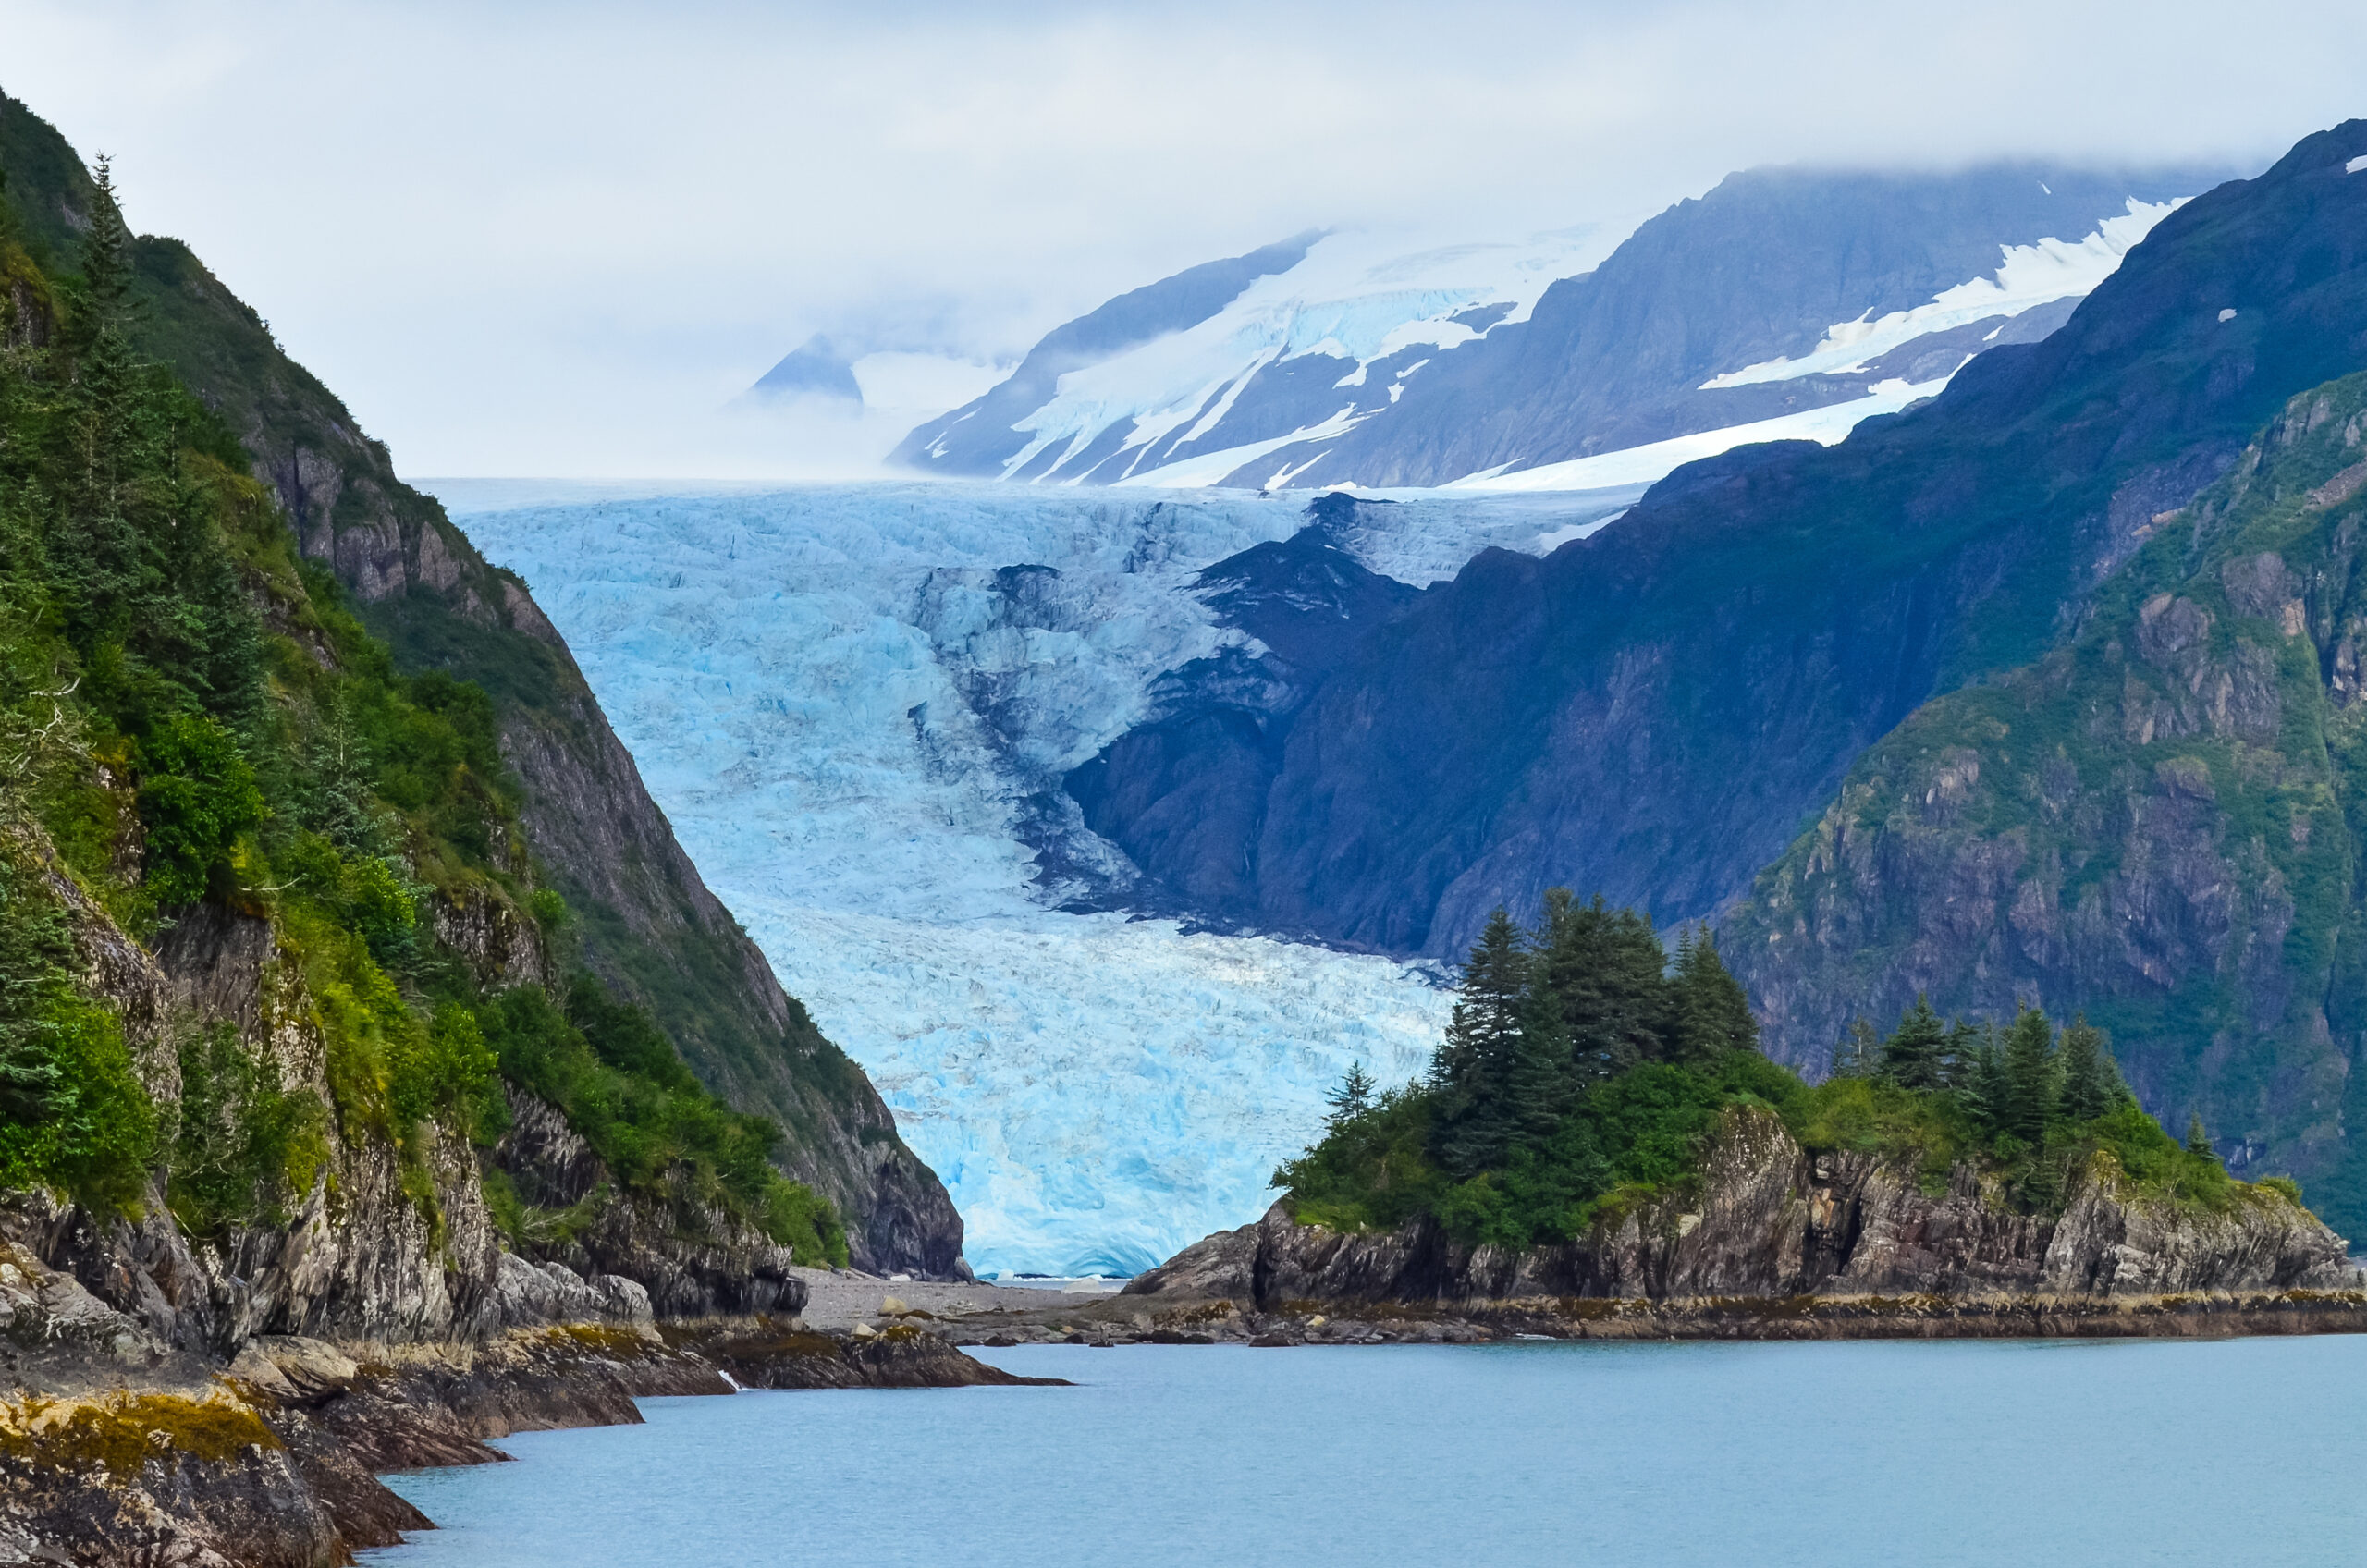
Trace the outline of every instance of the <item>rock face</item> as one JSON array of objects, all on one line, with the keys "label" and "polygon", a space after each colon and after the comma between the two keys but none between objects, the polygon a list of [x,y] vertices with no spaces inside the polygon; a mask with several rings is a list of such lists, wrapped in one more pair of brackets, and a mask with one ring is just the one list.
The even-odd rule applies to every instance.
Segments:
[{"label": "rock face", "polygon": [[1385,1234],[1354,1234],[1296,1224],[1280,1203],[1257,1225],[1211,1237],[1129,1284],[1127,1294],[1243,1301],[1267,1310],[1293,1301],[1454,1305],[1543,1297],[1650,1299],[1920,1295],[2155,1296],[2186,1292],[2344,1289],[2357,1283],[2340,1237],[2277,1192],[2250,1188],[2226,1212],[2196,1212],[2138,1197],[2106,1160],[2087,1175],[2058,1219],[2014,1213],[1966,1167],[1935,1196],[1919,1189],[1913,1171],[1862,1154],[1803,1152],[1769,1111],[1732,1111],[1705,1161],[1701,1194],[1689,1204],[1668,1198],[1610,1218],[1581,1241],[1522,1251],[1458,1243],[1428,1219]]},{"label": "rock face", "polygon": [[[578,915],[583,959],[608,985],[648,1008],[705,1083],[742,1109],[775,1116],[789,1132],[783,1167],[838,1205],[855,1260],[867,1268],[951,1277],[961,1269],[961,1220],[935,1176],[901,1143],[891,1117],[862,1072],[817,1031],[684,855],[561,641],[515,575],[489,566],[433,500],[398,480],[386,447],[366,436],[337,397],[280,350],[264,324],[178,241],[144,236],[134,242],[137,350],[171,367],[242,439],[259,479],[276,494],[305,557],[333,570],[367,628],[388,643],[404,670],[440,669],[480,682],[494,698],[503,753],[524,785],[524,846]],[[71,147],[20,104],[0,95],[0,155],[31,248],[70,257],[92,190]],[[537,960],[481,907],[435,911],[438,933],[459,937],[485,979],[541,979]]]},{"label": "rock face", "polygon": [[[1843,445],[1770,444],[1678,470],[1613,525],[1541,558],[1488,551],[1359,644],[1297,710],[1256,812],[1230,842],[1144,833],[1145,870],[1178,886],[1199,865],[1245,867],[1242,898],[1259,925],[1370,949],[1458,959],[1498,903],[1532,911],[1546,887],[1566,885],[1670,918],[1709,915],[1739,896],[1837,790],[1854,759],[1932,695],[2040,654],[2073,606],[2131,552],[2153,515],[2183,505],[2215,477],[2288,398],[2367,364],[2367,186],[2343,170],[2367,145],[2366,120],[2310,138],[2260,178],[2223,186],[2170,214],[2049,338],[1984,352],[1929,405],[1863,425]],[[1240,747],[1212,730],[1201,768],[1170,743],[1134,819],[1159,821],[1159,793],[1184,802],[1241,768]],[[2247,302],[2230,320],[2197,301],[2220,293]]]},{"label": "rock face", "polygon": [[[586,1222],[563,1241],[520,1243],[543,1267],[517,1266],[552,1280],[562,1295],[571,1290],[601,1297],[594,1305],[539,1310],[536,1317],[503,1313],[506,1323],[595,1318],[627,1321],[760,1313],[793,1315],[805,1305],[806,1286],[791,1273],[791,1253],[726,1213],[680,1191],[662,1198],[616,1192],[606,1167],[552,1106],[513,1087],[509,1091],[513,1124],[492,1153],[493,1164],[509,1175],[524,1201],[546,1208],[591,1207]],[[620,1286],[629,1289],[626,1311],[611,1301]]]},{"label": "rock face", "polygon": [[2359,538],[2367,512],[2349,477],[2367,459],[2367,376],[2354,375],[2298,396],[2191,509],[2150,517],[2145,545],[2093,599],[2077,634],[2038,663],[1930,703],[1858,760],[1831,805],[1723,922],[1724,951],[1759,1002],[1770,1052],[1814,1072],[1854,1016],[1893,1019],[1921,992],[1944,1011],[2008,1013],[2024,998],[2104,1026],[2139,1096],[2173,1127],[2200,1113],[2231,1169],[2298,1175],[2337,1226],[2367,1222],[2367,1163],[2350,1134],[2367,1116],[2367,1077],[2353,1071],[2367,1035],[2367,975],[2356,959],[2361,847],[2349,802],[2361,787],[2358,739],[2367,720],[2355,671],[2367,616]]}]

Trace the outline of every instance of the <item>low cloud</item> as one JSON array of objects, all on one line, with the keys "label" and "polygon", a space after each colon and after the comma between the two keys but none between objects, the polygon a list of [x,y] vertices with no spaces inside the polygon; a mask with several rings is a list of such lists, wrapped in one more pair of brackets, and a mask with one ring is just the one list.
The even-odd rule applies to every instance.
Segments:
[{"label": "low cloud", "polygon": [[135,225],[185,237],[419,473],[792,472],[790,459],[717,437],[713,415],[813,331],[874,349],[1005,362],[1049,325],[1170,271],[1318,225],[1406,225],[1487,239],[1652,210],[1750,164],[1793,161],[1949,164],[1999,154],[2261,164],[2301,134],[2355,112],[2367,14],[2355,5],[2296,4],[2236,22],[2223,6],[2000,3],[1917,15],[1874,4],[1320,6],[1114,7],[309,4],[295,0],[0,0],[0,82],[91,152],[116,153]]}]

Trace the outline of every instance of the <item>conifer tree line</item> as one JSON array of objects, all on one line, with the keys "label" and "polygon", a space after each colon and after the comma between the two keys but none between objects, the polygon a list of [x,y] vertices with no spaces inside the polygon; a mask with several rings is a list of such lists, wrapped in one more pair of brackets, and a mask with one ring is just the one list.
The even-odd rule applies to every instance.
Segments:
[{"label": "conifer tree line", "polygon": [[1542,1142],[1590,1086],[1648,1061],[1701,1067],[1735,1049],[1756,1050],[1759,1034],[1742,986],[1726,970],[1706,928],[1683,927],[1673,963],[1649,917],[1629,909],[1611,909],[1600,895],[1582,904],[1564,888],[1548,891],[1538,926],[1525,931],[1499,906],[1472,950],[1448,1029],[1429,1071],[1436,1158],[1445,1170],[1460,1176],[1496,1167],[1515,1142]]},{"label": "conifer tree line", "polygon": [[[2011,1138],[2027,1147],[2041,1147],[2054,1133],[2090,1123],[2132,1099],[2103,1034],[2079,1015],[2058,1032],[2042,1011],[2026,1006],[2004,1027],[1993,1021],[1944,1023],[1920,994],[1887,1038],[1860,1018],[1836,1047],[1831,1072],[1834,1079],[1869,1078],[1911,1091],[1952,1093],[1973,1125],[1991,1139]],[[2189,1132],[2189,1149],[2210,1153],[2198,1118]]]},{"label": "conifer tree line", "polygon": [[[2197,1121],[2182,1146],[2141,1109],[2121,1078],[2103,1033],[2078,1016],[2059,1030],[2040,1010],[2022,1008],[2009,1023],[1945,1021],[1919,996],[1887,1036],[1861,1020],[1839,1045],[1831,1076],[1815,1086],[1762,1055],[1747,998],[1705,928],[1681,927],[1672,953],[1645,914],[1554,889],[1531,929],[1497,909],[1470,953],[1449,1025],[1422,1080],[1383,1091],[1357,1063],[1331,1094],[1323,1137],[1274,1175],[1302,1221],[1386,1229],[1425,1213],[1465,1240],[1520,1247],[1584,1234],[1609,1205],[1634,1201],[1699,1179],[1700,1155],[1729,1111],[1746,1106],[1778,1116],[1804,1149],[1855,1148],[1907,1162],[1920,1185],[1944,1189],[1958,1161],[1971,1161],[2007,1200],[2032,1211],[2056,1210],[2103,1155],[2128,1179],[2176,1202],[2221,1206],[2238,1191]],[[2274,1177],[2263,1183],[2300,1202],[2299,1188]]]}]

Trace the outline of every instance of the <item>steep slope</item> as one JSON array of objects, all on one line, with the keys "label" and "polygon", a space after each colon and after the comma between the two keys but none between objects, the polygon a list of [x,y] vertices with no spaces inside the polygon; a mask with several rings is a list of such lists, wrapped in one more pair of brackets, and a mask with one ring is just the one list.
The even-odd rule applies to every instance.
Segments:
[{"label": "steep slope", "polygon": [[[2045,342],[1986,353],[1930,405],[1863,426],[1844,445],[1748,447],[1677,472],[1613,526],[1540,559],[1489,551],[1373,636],[1296,714],[1254,830],[1225,848],[1252,871],[1256,915],[1266,925],[1383,950],[1458,956],[1499,901],[1527,909],[1553,884],[1589,888],[1667,917],[1704,914],[1739,895],[1834,793],[1855,757],[1932,694],[2037,655],[2068,607],[2137,545],[2152,518],[2186,504],[2288,397],[2367,363],[2367,181],[2344,171],[2367,146],[2367,121],[2310,138],[2259,179],[2226,185],[2173,214]],[[1105,797],[1136,798],[1105,778]]]},{"label": "steep slope", "polygon": [[[840,1206],[859,1261],[869,1267],[949,1273],[960,1259],[960,1221],[938,1180],[904,1147],[875,1091],[781,990],[757,950],[698,877],[557,635],[516,576],[491,569],[433,501],[398,480],[386,447],[363,435],[336,397],[282,352],[264,325],[177,240],[143,236],[133,246],[136,348],[170,366],[238,436],[285,509],[305,557],[333,568],[367,627],[393,646],[399,665],[478,681],[494,696],[503,754],[523,783],[526,843],[576,913],[584,962],[605,980],[648,1007],[704,1080],[740,1107],[777,1117],[790,1132],[785,1165]],[[0,97],[0,163],[35,260],[70,256],[91,210],[90,179],[69,146],[19,102]]]},{"label": "steep slope", "polygon": [[[2113,173],[2015,164],[1939,175],[1784,169],[1748,171],[1653,218],[1624,241],[1591,228],[1536,237],[1522,245],[1457,246],[1396,255],[1380,237],[1337,234],[1292,241],[1252,268],[1195,269],[1058,330],[1002,387],[914,434],[895,459],[931,474],[1168,485],[1481,484],[1569,489],[1654,478],[1722,445],[1700,433],[1747,431],[1722,443],[1793,435],[1834,440],[1856,421],[1933,392],[1974,353],[2045,336],[2172,205],[2224,178],[2205,169]],[[1093,328],[1102,316],[1191,286],[1195,305],[1130,339]],[[1614,451],[1635,454],[1609,475],[1564,467]],[[1691,434],[1689,449],[1657,446]]]},{"label": "steep slope", "polygon": [[2031,997],[2108,1028],[2135,1086],[2174,1126],[2201,1114],[2231,1163],[2300,1176],[2337,1226],[2367,1219],[2367,1154],[2349,1134],[2367,1115],[2367,1077],[2352,1070],[2367,1042],[2367,918],[2361,841],[2367,756],[2359,664],[2367,610],[2359,545],[2367,516],[2367,375],[2355,375],[2294,398],[2228,473],[2188,510],[2152,522],[2140,552],[2097,594],[2074,637],[2036,664],[1929,703],[1856,763],[1836,799],[1724,923],[1728,949],[1760,1001],[1772,1051],[1819,1064],[1855,1015],[1891,1018],[1923,992],[1942,1010],[2001,1012]]},{"label": "steep slope", "polygon": [[1835,406],[1890,411],[1877,387],[1933,392],[1976,353],[2046,336],[2177,202],[2218,184],[2225,175],[2200,169],[2109,172],[2017,163],[1936,175],[1784,168],[1748,170],[1651,219],[1593,273],[1555,284],[1527,324],[1441,357],[1388,417],[1356,429],[1294,476],[1295,484],[1437,484],[1476,474],[1524,471]]},{"label": "steep slope", "polygon": [[[914,430],[891,455],[891,459],[945,476],[1025,476],[1012,472],[1052,439],[1012,438],[1012,432],[1059,394],[1061,378],[1206,323],[1257,279],[1295,267],[1320,236],[1311,231],[1234,258],[1208,263],[1113,299],[1087,314],[1061,325],[1037,343],[1009,378],[980,398]],[[1049,472],[1061,455],[1054,452],[1036,472]]]}]

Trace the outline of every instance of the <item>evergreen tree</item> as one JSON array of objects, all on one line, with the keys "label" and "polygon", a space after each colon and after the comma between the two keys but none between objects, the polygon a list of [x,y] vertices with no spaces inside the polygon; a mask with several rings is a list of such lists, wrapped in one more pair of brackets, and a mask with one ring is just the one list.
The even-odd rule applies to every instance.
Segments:
[{"label": "evergreen tree", "polygon": [[1948,1040],[1947,1030],[1924,994],[1919,993],[1914,1004],[1902,1014],[1897,1029],[1883,1046],[1880,1065],[1882,1075],[1907,1089],[1921,1091],[1938,1089],[1944,1084]]},{"label": "evergreen tree", "polygon": [[1672,985],[1673,1003],[1672,1060],[1691,1063],[1710,1062],[1729,1050],[1757,1048],[1759,1032],[1743,987],[1724,967],[1707,926],[1697,926],[1681,934],[1675,974]]},{"label": "evergreen tree", "polygon": [[2043,1143],[2049,1125],[2058,1118],[2059,1080],[2051,1023],[2042,1011],[2026,1007],[2020,1011],[2005,1036],[2001,1061],[2004,1099],[1997,1113],[1998,1129],[2035,1147]]},{"label": "evergreen tree", "polygon": [[1429,1080],[1441,1095],[1433,1125],[1436,1151],[1443,1167],[1458,1175],[1488,1169],[1498,1160],[1515,1133],[1515,1080],[1528,1077],[1524,1030],[1533,969],[1532,953],[1524,934],[1501,906],[1492,914],[1470,957],[1445,1037],[1433,1060]]},{"label": "evergreen tree", "polygon": [[2061,1109],[2065,1119],[2077,1124],[2091,1121],[2108,1111],[2125,1091],[2103,1033],[2086,1023],[2082,1013],[2063,1032],[2059,1051],[2062,1072]]},{"label": "evergreen tree", "polygon": [[1648,918],[1631,910],[1611,911],[1599,894],[1587,904],[1576,904],[1566,888],[1548,892],[1542,930],[1541,987],[1551,1006],[1573,1079],[1578,1087],[1621,1072],[1639,1061],[1662,1056],[1668,1010],[1666,955]]},{"label": "evergreen tree", "polygon": [[1326,1094],[1326,1100],[1331,1109],[1326,1125],[1336,1127],[1371,1109],[1375,1102],[1375,1084],[1359,1061],[1353,1064],[1337,1086]]},{"label": "evergreen tree", "polygon": [[2010,1098],[2004,1081],[2002,1055],[1994,1023],[1987,1021],[1976,1025],[1959,1022],[1950,1033],[1954,1085],[1970,1119],[1991,1138],[2002,1131]]},{"label": "evergreen tree", "polygon": [[2186,1153],[2217,1161],[2217,1155],[2200,1115],[2198,1111],[2190,1115],[2189,1124],[2184,1142]]},{"label": "evergreen tree", "polygon": [[1833,1078],[1858,1078],[1873,1076],[1880,1069],[1882,1043],[1870,1021],[1859,1017],[1835,1046],[1829,1076]]}]

